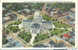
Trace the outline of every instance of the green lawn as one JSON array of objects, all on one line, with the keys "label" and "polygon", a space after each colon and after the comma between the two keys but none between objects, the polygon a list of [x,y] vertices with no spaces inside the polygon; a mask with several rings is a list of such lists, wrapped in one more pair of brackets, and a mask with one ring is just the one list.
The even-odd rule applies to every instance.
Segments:
[{"label": "green lawn", "polygon": [[44,14],[43,17],[44,20],[49,21],[56,21],[56,19],[52,17],[50,17]]},{"label": "green lawn", "polygon": [[47,34],[37,34],[36,38],[35,36],[35,41],[33,42],[38,42],[47,38],[49,38],[49,35]]},{"label": "green lawn", "polygon": [[21,32],[19,33],[21,34],[17,35],[27,42],[29,42],[32,37],[30,33],[26,32]]},{"label": "green lawn", "polygon": [[66,24],[62,24],[61,22],[56,22],[52,23],[54,24],[56,28],[70,28],[70,26]]},{"label": "green lawn", "polygon": [[16,26],[9,25],[8,24],[7,29],[9,29],[10,32],[14,32],[14,33],[21,30],[18,28],[20,27]]},{"label": "green lawn", "polygon": [[67,33],[69,31],[66,29],[53,29],[55,30],[50,30],[51,35],[60,35],[64,33]]},{"label": "green lawn", "polygon": [[[19,26],[18,25],[21,24],[21,21],[17,21],[13,22],[9,24],[8,25],[6,28],[7,32],[9,29],[9,32],[14,32],[14,33],[18,31],[20,31]],[[17,25],[17,26],[13,26],[13,25]],[[8,30],[7,31],[7,29],[8,29]]]},{"label": "green lawn", "polygon": [[43,19],[48,21],[51,20],[51,17],[46,16],[48,15],[43,15]]}]

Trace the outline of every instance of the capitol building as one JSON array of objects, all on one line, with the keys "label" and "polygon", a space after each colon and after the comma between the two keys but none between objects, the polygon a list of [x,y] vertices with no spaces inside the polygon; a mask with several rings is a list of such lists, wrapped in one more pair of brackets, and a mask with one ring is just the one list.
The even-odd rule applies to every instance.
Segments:
[{"label": "capitol building", "polygon": [[23,19],[22,21],[22,25],[25,30],[25,31],[29,32],[33,34],[39,34],[37,33],[48,31],[50,29],[54,29],[55,27],[52,22],[53,21],[48,21],[44,20],[40,12],[41,11],[36,11],[34,14],[33,19],[31,20],[27,19]]}]

